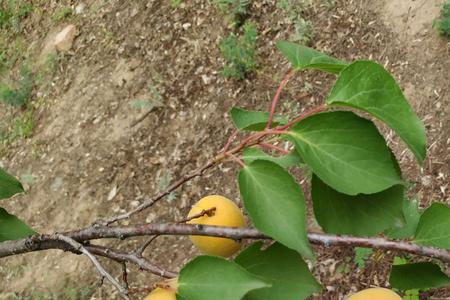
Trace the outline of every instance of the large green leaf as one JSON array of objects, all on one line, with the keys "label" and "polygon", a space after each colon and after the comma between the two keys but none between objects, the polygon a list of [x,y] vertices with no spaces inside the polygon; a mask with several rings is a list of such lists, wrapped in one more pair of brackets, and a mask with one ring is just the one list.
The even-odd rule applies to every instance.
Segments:
[{"label": "large green leaf", "polygon": [[[233,107],[230,111],[231,117],[236,127],[241,130],[255,131],[259,131],[264,130],[268,121],[269,117],[269,113],[267,112],[253,111],[245,110],[241,108],[237,107]],[[286,124],[288,120],[284,116],[275,115],[273,119],[273,127],[281,124]]]},{"label": "large green leaf", "polygon": [[249,292],[245,298],[247,300],[271,300],[275,299],[292,300],[299,300],[304,299],[312,294],[321,290],[321,286],[315,279],[310,272],[307,265],[298,253],[278,243],[275,243],[265,250],[261,250],[262,242],[257,242],[249,247],[238,256],[235,261],[250,272],[268,280],[273,286]]},{"label": "large green leaf", "polygon": [[403,213],[405,221],[401,227],[393,228],[387,231],[386,234],[390,239],[404,239],[409,238],[415,235],[416,229],[421,215],[419,210],[417,201],[405,199],[403,202]]},{"label": "large green leaf", "polygon": [[385,141],[372,122],[347,111],[336,111],[316,114],[305,119],[296,124],[288,131],[287,138],[293,141],[300,155],[306,163],[320,179],[337,191],[350,195],[355,195],[360,193],[369,194],[380,192],[394,185],[403,183]]},{"label": "large green leaf", "polygon": [[350,106],[367,112],[380,119],[393,129],[406,143],[421,163],[424,159],[426,154],[426,139],[424,125],[414,112],[404,96],[400,88],[393,77],[380,65],[371,61],[356,61],[342,71],[327,100],[327,104]]},{"label": "large green leaf", "polygon": [[389,280],[392,287],[403,290],[418,289],[434,288],[450,286],[450,278],[446,274],[442,272],[439,266],[429,262],[421,262],[419,263],[405,264],[392,266],[392,268]]},{"label": "large green leaf", "polygon": [[336,191],[314,175],[312,179],[311,190],[315,217],[322,228],[326,233],[342,234],[358,236],[373,236],[404,222],[402,207],[404,199],[404,185],[396,185],[384,191],[368,195],[361,194],[354,196],[347,195]]},{"label": "large green leaf", "polygon": [[288,60],[292,64],[293,68],[298,70],[305,69],[315,69],[336,74],[340,73],[348,64],[346,62],[340,61],[320,52],[313,49],[301,45],[286,41],[277,41],[277,47]]},{"label": "large green leaf", "polygon": [[450,250],[450,207],[440,203],[433,203],[422,215],[419,221],[416,232],[415,237],[415,242],[419,244],[431,246],[440,248],[444,248]]},{"label": "large green leaf", "polygon": [[284,168],[289,168],[289,167],[298,165],[302,163],[302,160],[297,151],[293,151],[286,155],[276,157],[266,154],[263,150],[256,148],[245,148],[243,152],[243,159],[246,164],[249,164],[256,160],[266,160],[271,161],[275,163]]},{"label": "large green leaf", "polygon": [[11,240],[16,240],[24,238],[34,234],[36,232],[29,227],[19,219],[13,215],[9,214],[6,210],[0,207],[0,242]]},{"label": "large green leaf", "polygon": [[242,169],[239,175],[239,186],[245,207],[256,228],[270,236],[277,241],[309,258],[314,257],[307,238],[306,227],[306,212],[304,196],[300,187],[286,170],[273,162],[262,160],[256,160]]},{"label": "large green leaf", "polygon": [[24,191],[22,184],[15,178],[7,173],[2,169],[0,167],[0,199],[3,199],[8,198],[18,193],[20,193]]},{"label": "large green leaf", "polygon": [[213,299],[234,300],[241,300],[249,291],[270,286],[271,285],[255,275],[250,273],[233,261],[228,261],[220,257],[206,256],[199,256],[191,261],[181,270],[178,281],[179,283],[178,293],[182,298],[192,300],[209,300]]}]

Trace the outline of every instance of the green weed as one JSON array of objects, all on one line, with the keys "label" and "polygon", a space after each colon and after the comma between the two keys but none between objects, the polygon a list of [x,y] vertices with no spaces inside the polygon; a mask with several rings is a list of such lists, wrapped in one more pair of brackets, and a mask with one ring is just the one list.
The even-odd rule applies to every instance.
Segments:
[{"label": "green weed", "polygon": [[3,129],[0,128],[0,144],[4,145],[8,145],[22,138],[26,138],[31,136],[33,131],[34,125],[34,120],[33,113],[30,109],[12,120],[11,124],[9,128]]},{"label": "green weed", "polygon": [[450,37],[450,1],[445,2],[441,7],[440,13],[440,17],[436,20],[435,19],[434,25],[437,29],[441,35],[446,35]]},{"label": "green weed", "polygon": [[250,4],[250,0],[214,0],[214,2],[219,8],[222,12],[226,14],[228,19],[231,26],[237,28],[244,24],[246,18],[248,14],[248,8]]},{"label": "green weed", "polygon": [[19,107],[25,107],[30,99],[34,80],[31,71],[27,67],[23,66],[21,69],[19,78],[15,84],[0,83],[0,102],[4,102],[4,103]]},{"label": "green weed", "polygon": [[182,0],[171,0],[171,6],[174,8],[178,7],[182,2]]},{"label": "green weed", "polygon": [[287,13],[290,20],[294,27],[294,32],[290,38],[291,41],[307,45],[311,41],[314,36],[314,32],[313,27],[311,22],[306,20],[302,17],[302,13],[304,12],[306,5],[302,0],[282,0],[277,3],[278,8],[283,9]]},{"label": "green weed", "polygon": [[0,4],[0,28],[2,29],[6,28],[7,29],[11,28],[18,33],[20,30],[20,21],[29,15],[33,11],[33,7],[31,3],[18,4],[15,0],[10,0],[8,1],[2,1]]},{"label": "green weed", "polygon": [[244,79],[245,75],[257,67],[256,54],[256,48],[257,32],[255,24],[251,22],[246,22],[243,27],[243,36],[239,36],[233,33],[232,33],[221,41],[219,45],[220,50],[224,58],[226,63],[221,72],[222,75],[226,77],[230,77],[238,79]]},{"label": "green weed", "polygon": [[365,268],[365,264],[366,262],[370,257],[373,252],[373,249],[369,248],[356,247],[354,250],[355,250],[355,256],[354,260],[359,269],[361,269],[361,270]]},{"label": "green weed", "polygon": [[57,10],[52,17],[52,20],[56,22],[58,22],[66,19],[72,16],[73,12],[71,8],[69,7],[65,7]]}]

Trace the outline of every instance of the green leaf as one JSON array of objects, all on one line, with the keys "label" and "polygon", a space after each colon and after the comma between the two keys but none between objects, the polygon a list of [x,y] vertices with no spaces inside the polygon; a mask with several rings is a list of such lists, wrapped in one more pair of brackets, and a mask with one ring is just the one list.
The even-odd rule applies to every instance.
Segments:
[{"label": "green leaf", "polygon": [[209,300],[213,299],[234,300],[241,300],[249,291],[270,286],[271,285],[255,275],[250,273],[236,263],[219,257],[209,256],[199,256],[188,263],[181,271],[179,277],[179,283],[178,294],[183,298],[191,300]]},{"label": "green leaf", "polygon": [[10,214],[4,209],[0,207],[0,242],[11,240],[16,240],[21,239],[27,237],[36,233],[36,232],[29,227],[15,216]]},{"label": "green leaf", "polygon": [[405,221],[401,227],[397,228],[392,228],[386,232],[387,236],[391,239],[404,239],[409,238],[415,235],[416,229],[421,215],[418,206],[417,201],[411,201],[405,198],[403,202],[403,213]]},{"label": "green leaf", "polygon": [[435,288],[450,286],[450,278],[444,273],[443,273],[438,265],[428,262],[422,262],[418,263],[395,265],[392,268],[389,280],[392,287],[403,290]]},{"label": "green leaf", "polygon": [[240,265],[250,272],[261,277],[266,279],[273,284],[271,287],[259,289],[249,292],[245,298],[247,300],[271,300],[275,299],[292,300],[299,300],[307,298],[310,294],[321,291],[321,286],[312,275],[309,270],[307,265],[298,253],[278,243],[275,243],[265,250],[261,250],[262,242],[257,242],[252,245],[242,252],[235,260]]},{"label": "green leaf", "polygon": [[384,191],[369,195],[363,194],[352,196],[338,192],[326,184],[315,175],[312,177],[311,192],[315,217],[322,228],[326,233],[342,234],[358,236],[374,236],[398,224],[403,222],[403,213],[402,209],[404,196],[404,185],[396,185]]},{"label": "green leaf", "polygon": [[286,137],[294,143],[298,152],[303,159],[320,179],[337,191],[350,195],[355,195],[360,193],[369,194],[380,192],[394,185],[402,184],[401,176],[398,174],[389,149],[374,124],[369,120],[362,118],[351,112],[345,111],[336,111],[316,114],[299,122],[289,130]]},{"label": "green leaf", "polygon": [[420,163],[424,160],[426,153],[426,139],[424,126],[420,119],[418,118],[405,98],[400,88],[393,77],[380,65],[371,61],[356,61],[342,71],[329,96],[326,102],[331,105],[350,106],[367,112],[380,119],[393,129],[406,143],[415,155]]},{"label": "green leaf", "polygon": [[245,148],[243,152],[243,159],[246,164],[249,164],[256,160],[265,160],[273,162],[284,168],[289,168],[289,167],[298,165],[302,163],[302,159],[301,158],[296,151],[292,151],[292,152],[286,155],[276,157],[266,154],[263,150],[256,148]]},{"label": "green leaf", "polygon": [[24,191],[22,184],[15,178],[7,173],[2,169],[0,167],[0,199],[3,199],[8,198],[18,193],[20,193]]},{"label": "green leaf", "polygon": [[239,186],[245,207],[256,228],[288,247],[297,251],[306,257],[312,258],[313,254],[307,238],[306,227],[306,212],[304,196],[300,186],[296,183],[294,178],[284,169],[273,162],[261,160],[256,160],[242,169],[239,174]]},{"label": "green leaf", "polygon": [[[269,118],[269,112],[251,111],[247,110],[237,107],[233,107],[230,111],[231,117],[235,125],[239,130],[256,131],[261,131],[265,128]],[[284,116],[275,115],[273,119],[273,127],[281,124],[285,124],[289,121]]]},{"label": "green leaf", "polygon": [[348,65],[346,62],[340,61],[327,55],[310,48],[297,44],[286,41],[277,41],[277,47],[282,53],[289,61],[292,65],[294,69],[300,70],[305,69],[315,69],[331,73],[338,74]]},{"label": "green leaf", "polygon": [[416,232],[415,237],[415,242],[419,244],[431,246],[439,248],[444,248],[450,251],[450,207],[440,203],[433,203],[422,215],[419,221]]}]

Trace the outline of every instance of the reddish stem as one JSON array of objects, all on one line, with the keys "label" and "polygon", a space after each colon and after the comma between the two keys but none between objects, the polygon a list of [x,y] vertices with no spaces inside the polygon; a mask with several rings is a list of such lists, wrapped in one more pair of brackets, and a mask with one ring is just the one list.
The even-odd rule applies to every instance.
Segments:
[{"label": "reddish stem", "polygon": [[232,160],[236,162],[243,168],[245,168],[245,163],[242,161],[244,160],[242,160],[236,156],[232,154],[230,154],[226,155],[232,159]]},{"label": "reddish stem", "polygon": [[312,115],[323,111],[327,110],[327,108],[326,104],[322,104],[300,115],[292,120],[287,124],[282,126],[279,126],[275,128],[276,130],[281,131],[285,130],[289,128],[295,124]]},{"label": "reddish stem", "polygon": [[224,153],[227,152],[230,146],[235,138],[239,132],[240,131],[236,129],[230,136],[227,141],[227,142],[220,152],[220,153]]},{"label": "reddish stem", "polygon": [[261,142],[261,143],[257,144],[261,147],[264,148],[271,150],[274,150],[279,152],[283,154],[287,154],[291,153],[289,151],[275,145],[270,144]]},{"label": "reddish stem", "polygon": [[270,110],[269,118],[267,123],[266,128],[270,128],[272,124],[275,111],[277,104],[279,101],[280,96],[283,89],[286,85],[290,78],[295,74],[295,70],[292,69],[287,73],[282,81],[279,86],[274,97],[271,105]]}]

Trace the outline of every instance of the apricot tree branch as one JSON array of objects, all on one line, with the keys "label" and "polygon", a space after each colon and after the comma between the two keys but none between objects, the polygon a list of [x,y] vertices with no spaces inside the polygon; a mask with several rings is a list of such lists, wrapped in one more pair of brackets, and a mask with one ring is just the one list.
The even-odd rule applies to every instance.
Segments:
[{"label": "apricot tree branch", "polygon": [[112,275],[107,272],[99,262],[83,245],[76,241],[72,238],[61,234],[55,234],[55,238],[66,243],[71,246],[76,250],[87,256],[98,270],[102,278],[108,279],[114,287],[118,290],[120,294],[124,299],[129,300],[127,288],[126,290]]},{"label": "apricot tree branch", "polygon": [[137,253],[125,253],[99,246],[89,245],[90,246],[85,246],[90,252],[96,255],[108,258],[118,262],[127,262],[132,263],[136,265],[141,269],[162,277],[170,279],[176,277],[177,275],[175,272],[166,270],[150,262],[141,255]]},{"label": "apricot tree branch", "polygon": [[[83,242],[95,239],[110,238],[124,239],[129,237],[155,235],[197,235],[221,237],[236,239],[271,239],[256,229],[185,224],[169,224],[145,224],[141,225],[124,227],[92,226],[80,230],[62,233],[78,242]],[[411,242],[401,241],[394,241],[383,238],[364,238],[348,236],[340,236],[318,233],[309,233],[308,238],[312,244],[327,246],[364,247],[378,249],[400,251],[420,256],[435,258],[440,260],[446,263],[450,263],[450,251],[443,249],[418,245]],[[51,235],[37,235],[25,239],[0,243],[0,258],[13,255],[18,254],[49,249],[66,249],[59,244],[55,242],[55,238]],[[135,263],[140,262],[139,258],[133,254],[122,254],[115,257]],[[116,256],[109,253],[106,257],[111,257]],[[90,247],[86,246],[93,253],[97,255]]]}]

